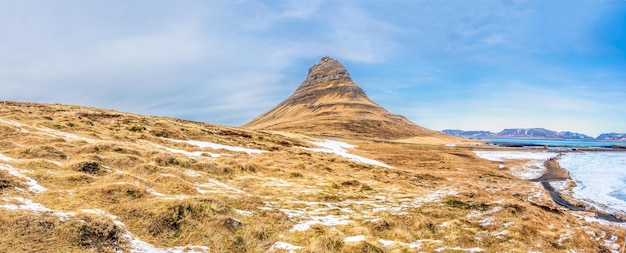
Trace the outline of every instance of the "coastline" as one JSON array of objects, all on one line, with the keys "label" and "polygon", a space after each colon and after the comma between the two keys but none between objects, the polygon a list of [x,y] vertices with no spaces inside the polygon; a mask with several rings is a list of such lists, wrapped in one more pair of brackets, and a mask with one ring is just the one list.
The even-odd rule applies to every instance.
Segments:
[{"label": "coastline", "polygon": [[572,180],[570,172],[561,166],[558,162],[560,155],[547,159],[544,163],[546,170],[544,174],[538,178],[529,180],[533,182],[539,182],[549,194],[555,203],[572,211],[593,212],[596,216],[596,218],[611,222],[622,223],[626,223],[626,217],[619,217],[613,214],[594,208],[587,204],[583,205],[579,204],[580,203],[585,203],[584,201],[573,198],[573,196],[565,195],[577,201],[578,203],[573,203],[563,198],[562,193],[555,189],[550,183],[551,182]]}]

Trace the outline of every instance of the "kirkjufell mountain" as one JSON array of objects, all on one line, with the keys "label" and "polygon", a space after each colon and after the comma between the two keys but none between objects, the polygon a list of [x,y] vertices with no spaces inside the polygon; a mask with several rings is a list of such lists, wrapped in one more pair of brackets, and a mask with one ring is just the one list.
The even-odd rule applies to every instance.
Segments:
[{"label": "kirkjufell mountain", "polygon": [[415,137],[447,137],[442,134],[417,125],[400,115],[390,113],[382,107],[367,97],[366,93],[352,80],[348,71],[340,62],[329,57],[323,57],[320,61],[311,67],[306,78],[292,95],[272,109],[242,126],[249,129],[259,129],[332,136],[339,135],[344,136],[383,139],[397,139]]}]

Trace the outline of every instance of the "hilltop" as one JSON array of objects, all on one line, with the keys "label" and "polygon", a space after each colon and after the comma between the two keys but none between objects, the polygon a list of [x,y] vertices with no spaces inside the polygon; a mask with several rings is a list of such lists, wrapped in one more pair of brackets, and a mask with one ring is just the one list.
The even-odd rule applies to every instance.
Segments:
[{"label": "hilltop", "polygon": [[329,57],[324,57],[310,68],[305,79],[292,95],[267,112],[264,113],[242,126],[244,128],[258,130],[258,129],[302,133],[313,135],[353,137],[376,139],[402,139],[414,137],[430,137],[450,140],[451,138],[435,131],[430,130],[417,125],[400,115],[390,113],[367,97],[366,92],[353,82],[347,69],[338,61]]}]

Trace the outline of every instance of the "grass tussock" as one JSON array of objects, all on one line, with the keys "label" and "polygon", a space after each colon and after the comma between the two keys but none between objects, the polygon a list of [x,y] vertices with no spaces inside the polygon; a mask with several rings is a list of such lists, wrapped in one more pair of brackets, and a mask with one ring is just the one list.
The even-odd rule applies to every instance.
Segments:
[{"label": "grass tussock", "polygon": [[36,147],[31,147],[25,148],[20,151],[20,156],[25,158],[32,159],[37,159],[35,158],[44,159],[61,160],[65,160],[69,157],[65,153],[58,149],[52,146],[40,146]]},{"label": "grass tussock", "polygon": [[2,170],[0,170],[0,193],[5,190],[10,190],[16,188],[16,187],[23,188],[21,181],[13,176]]},{"label": "grass tussock", "polygon": [[89,214],[82,214],[67,220],[61,219],[57,216],[49,213],[34,213],[26,211],[1,211],[0,222],[4,226],[0,226],[0,251],[5,252],[47,252],[51,249],[61,252],[113,252],[124,251],[128,249],[128,240],[123,236],[125,232],[124,228],[120,227],[107,218]]}]

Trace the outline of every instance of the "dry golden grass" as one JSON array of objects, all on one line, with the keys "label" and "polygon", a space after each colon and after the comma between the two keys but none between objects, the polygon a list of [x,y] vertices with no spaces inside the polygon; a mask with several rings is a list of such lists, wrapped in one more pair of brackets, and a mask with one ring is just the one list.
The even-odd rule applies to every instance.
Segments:
[{"label": "dry golden grass", "polygon": [[[0,252],[28,252],[32,251],[85,252],[127,251],[134,247],[129,240],[127,232],[159,248],[193,245],[208,246],[211,252],[267,252],[279,241],[302,247],[299,252],[432,252],[438,249],[447,252],[478,247],[488,252],[527,252],[531,250],[546,252],[601,252],[606,249],[603,242],[615,234],[623,241],[623,233],[613,228],[587,222],[556,206],[537,184],[515,178],[495,163],[479,159],[467,147],[448,147],[428,141],[405,143],[341,140],[359,146],[350,153],[388,163],[393,169],[364,164],[333,155],[305,150],[300,147],[313,147],[312,138],[300,135],[248,130],[161,117],[150,117],[84,107],[7,102],[0,102],[0,154],[13,160],[0,160],[0,165],[14,167],[22,176],[11,175],[7,169],[0,169],[0,240]],[[176,143],[165,139],[196,140],[269,151],[250,155],[240,152],[200,148],[184,143]],[[207,155],[190,156],[170,150],[223,154],[215,159]],[[35,203],[49,211],[30,211],[24,201]],[[47,189],[42,192],[32,191],[30,179]],[[362,241],[344,241],[353,236],[364,236]]]}]

